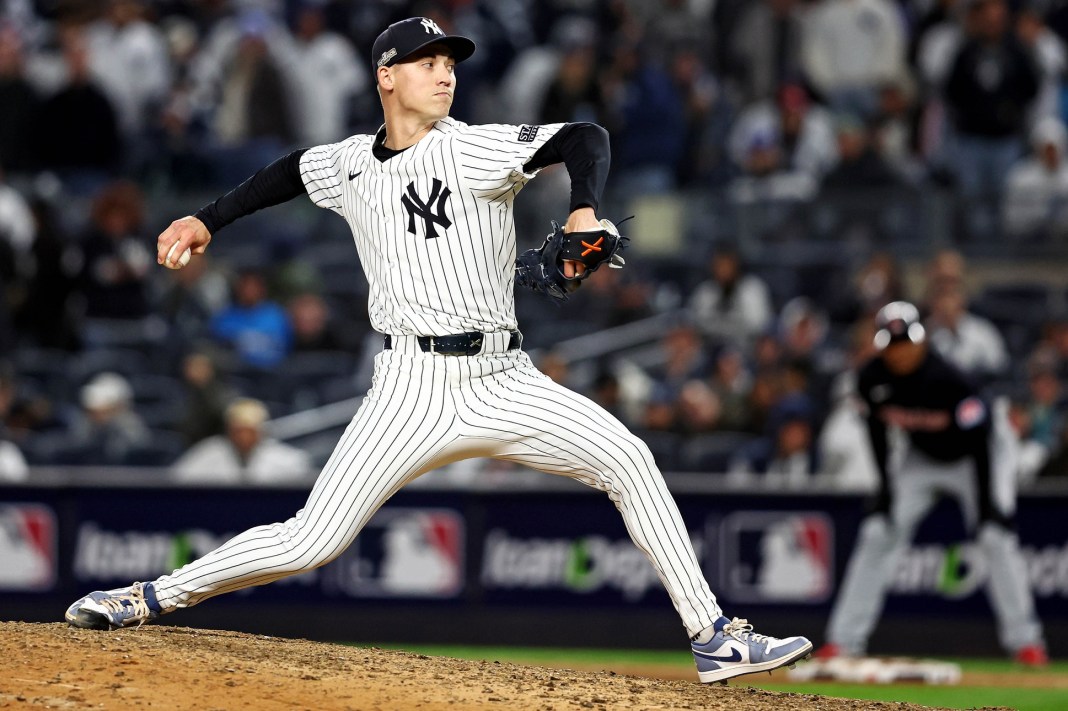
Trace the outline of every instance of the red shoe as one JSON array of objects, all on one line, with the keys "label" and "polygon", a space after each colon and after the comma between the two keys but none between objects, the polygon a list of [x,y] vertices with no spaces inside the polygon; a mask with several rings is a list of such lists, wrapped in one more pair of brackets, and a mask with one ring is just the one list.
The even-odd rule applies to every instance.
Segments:
[{"label": "red shoe", "polygon": [[825,660],[842,657],[843,655],[841,648],[837,644],[831,643],[825,643],[811,656],[815,659],[821,659]]},{"label": "red shoe", "polygon": [[1044,647],[1038,644],[1031,644],[1018,649],[1015,655],[1015,661],[1024,666],[1036,668],[1042,668],[1048,666],[1049,662],[1048,655]]}]

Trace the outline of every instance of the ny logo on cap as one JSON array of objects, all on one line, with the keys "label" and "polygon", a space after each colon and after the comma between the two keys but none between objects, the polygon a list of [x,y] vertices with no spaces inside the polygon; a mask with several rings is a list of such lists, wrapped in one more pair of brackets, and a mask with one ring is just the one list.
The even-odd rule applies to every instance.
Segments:
[{"label": "ny logo on cap", "polygon": [[428,34],[436,34],[443,35],[445,34],[437,24],[435,21],[429,18],[421,18],[421,24],[425,29]]}]

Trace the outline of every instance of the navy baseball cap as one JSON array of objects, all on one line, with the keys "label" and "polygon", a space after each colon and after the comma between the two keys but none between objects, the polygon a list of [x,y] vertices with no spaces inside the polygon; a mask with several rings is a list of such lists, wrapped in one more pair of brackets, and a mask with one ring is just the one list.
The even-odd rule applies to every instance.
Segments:
[{"label": "navy baseball cap", "polygon": [[893,342],[900,341],[908,341],[914,343],[922,343],[926,336],[925,329],[921,323],[918,309],[911,303],[904,301],[895,301],[884,306],[876,316],[875,323],[877,331],[874,337],[874,344],[880,351]]},{"label": "navy baseball cap", "polygon": [[441,43],[449,47],[456,62],[463,62],[475,52],[475,43],[468,38],[457,35],[448,35],[431,19],[423,17],[413,17],[394,23],[388,27],[378,36],[373,45],[371,57],[372,72],[383,66],[391,66],[420,49],[432,43]]}]

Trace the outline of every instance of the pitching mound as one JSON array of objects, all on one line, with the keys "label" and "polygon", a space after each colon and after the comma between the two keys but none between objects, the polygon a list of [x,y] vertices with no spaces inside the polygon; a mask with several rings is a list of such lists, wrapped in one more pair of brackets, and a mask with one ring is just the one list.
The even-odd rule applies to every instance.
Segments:
[{"label": "pitching mound", "polygon": [[855,701],[804,695],[779,694],[745,687],[743,682],[732,682],[735,686],[704,686],[692,681],[667,681],[603,672],[576,671],[490,662],[477,662],[227,632],[159,626],[109,633],[74,630],[63,624],[0,623],[0,708],[48,707],[61,709],[154,707],[169,709],[315,709],[326,711],[345,709],[423,709],[427,711],[469,709],[722,709],[726,711],[766,711],[782,709],[833,711],[903,711],[927,708],[908,704]]}]

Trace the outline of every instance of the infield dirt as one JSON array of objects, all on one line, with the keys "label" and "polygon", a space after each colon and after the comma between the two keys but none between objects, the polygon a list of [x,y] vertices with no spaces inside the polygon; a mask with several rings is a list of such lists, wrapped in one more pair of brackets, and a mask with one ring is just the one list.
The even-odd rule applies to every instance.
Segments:
[{"label": "infield dirt", "polygon": [[652,679],[641,676],[456,659],[228,632],[161,626],[111,632],[78,631],[63,624],[0,622],[0,708],[111,709],[148,708],[209,710],[213,709],[420,710],[500,709],[523,710],[708,709],[730,711],[767,711],[784,709],[831,711],[908,711],[929,708],[908,704],[848,700],[808,695],[784,694],[748,688],[742,680],[727,686],[705,686],[692,681]]}]

